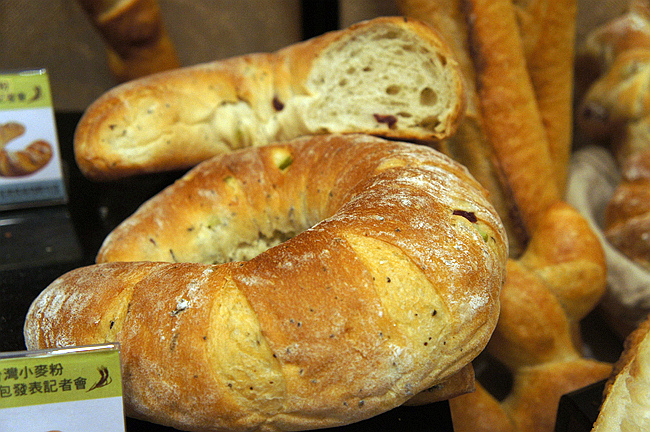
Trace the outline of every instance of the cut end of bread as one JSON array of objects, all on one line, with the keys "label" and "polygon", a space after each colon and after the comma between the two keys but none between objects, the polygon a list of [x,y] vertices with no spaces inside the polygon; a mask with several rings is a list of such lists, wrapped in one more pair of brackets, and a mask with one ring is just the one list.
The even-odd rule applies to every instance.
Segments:
[{"label": "cut end of bread", "polygon": [[450,50],[434,29],[420,22],[396,17],[381,17],[290,46],[271,54],[251,54],[156,74],[115,87],[90,106],[79,123],[74,142],[76,161],[85,176],[99,180],[110,180],[139,174],[190,168],[215,155],[227,153],[243,147],[257,146],[307,135],[330,133],[361,133],[396,139],[421,142],[441,140],[454,134],[465,113],[465,95],[461,71]]},{"label": "cut end of bread", "polygon": [[628,337],[625,350],[615,368],[617,374],[610,379],[606,391],[606,397],[597,420],[593,428],[594,432],[624,431],[637,432],[650,430],[650,394],[648,390],[650,386],[650,320],[646,320],[639,328]]},{"label": "cut end of bread", "polygon": [[439,139],[452,135],[464,108],[464,95],[461,76],[456,62],[444,46],[399,25],[383,23],[350,34],[325,50],[315,62],[307,81],[308,90],[318,96],[309,103],[307,124],[311,130],[327,132],[336,131],[370,132],[389,137],[424,139]]}]

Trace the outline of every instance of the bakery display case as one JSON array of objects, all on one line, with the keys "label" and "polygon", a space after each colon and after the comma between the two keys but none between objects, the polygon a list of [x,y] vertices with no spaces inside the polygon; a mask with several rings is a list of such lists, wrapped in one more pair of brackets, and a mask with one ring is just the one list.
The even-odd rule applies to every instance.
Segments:
[{"label": "bakery display case", "polygon": [[[579,99],[590,90],[585,83],[617,78],[606,62],[596,68],[572,82],[574,54],[570,47],[593,43],[591,61],[628,36],[641,45],[646,39],[620,25],[614,42],[588,30],[627,10],[627,2],[607,2],[608,16],[595,17],[595,23],[578,13],[577,28],[565,18],[575,13],[574,3],[553,3],[561,19],[548,18],[548,28],[536,26],[533,17],[542,11],[505,1],[471,0],[475,20],[469,23],[448,10],[428,15],[418,1],[396,0],[374,10],[362,1],[324,2],[321,8],[308,6],[310,2],[286,2],[280,10],[285,12],[300,3],[304,13],[302,26],[287,27],[284,34],[258,41],[270,55],[227,58],[228,78],[210,76],[238,94],[234,103],[229,92],[204,91],[196,77],[182,70],[173,85],[136,83],[146,96],[154,88],[166,90],[164,110],[144,109],[137,113],[138,97],[128,101],[122,124],[117,116],[88,134],[100,141],[133,134],[113,163],[96,163],[99,146],[90,149],[82,162],[74,158],[83,152],[74,140],[83,114],[103,91],[80,87],[77,103],[71,98],[70,84],[58,70],[54,83],[65,92],[63,106],[82,105],[56,110],[55,121],[65,198],[60,202],[42,202],[0,210],[0,353],[25,351],[23,328],[28,308],[45,287],[68,271],[93,264],[107,236],[145,202],[178,180],[207,154],[181,165],[133,168],[128,146],[142,144],[138,130],[165,128],[172,136],[179,131],[164,122],[218,100],[218,118],[233,119],[206,128],[220,144],[237,135],[236,147],[258,138],[241,126],[261,118],[273,121],[257,129],[291,131],[299,135],[311,134],[302,99],[287,89],[311,85],[315,95],[350,91],[340,99],[324,98],[330,112],[355,112],[354,92],[365,83],[349,84],[361,70],[370,75],[371,67],[349,67],[343,80],[330,69],[310,81],[300,60],[321,49],[299,44],[300,35],[313,38],[333,28],[358,23],[362,16],[353,14],[357,7],[369,16],[401,12],[452,33],[451,44],[435,56],[452,76],[457,68],[475,80],[453,80],[458,86],[449,104],[466,109],[433,120],[426,110],[413,129],[455,132],[433,146],[465,166],[486,189],[502,221],[510,243],[510,256],[503,259],[510,276],[501,290],[501,315],[485,351],[472,361],[479,389],[466,398],[414,406],[402,406],[360,422],[332,429],[340,432],[378,430],[453,431],[452,413],[479,420],[456,422],[457,431],[472,431],[491,418],[514,430],[536,422],[534,431],[590,431],[599,415],[607,378],[624,349],[624,338],[647,312],[647,302],[637,294],[647,286],[647,273],[609,246],[602,230],[603,208],[620,179],[617,165],[602,145],[592,155],[582,151],[584,134],[571,116],[572,103],[583,126],[590,130],[586,148],[624,123],[634,132],[625,136],[644,137],[634,118],[622,118],[612,129],[601,112],[620,83],[615,79],[578,109]],[[107,69],[101,71],[105,91],[116,81],[127,81],[149,73],[129,66],[138,52],[111,53],[111,29],[92,6],[85,11],[104,41],[95,40],[101,59],[92,58],[94,66],[108,59]],[[402,126],[415,115],[405,109],[389,115],[366,99],[361,105],[375,108],[371,115],[354,119],[355,126],[369,120],[371,135],[397,140],[407,137]],[[284,70],[271,92],[262,84],[268,61],[302,66]],[[262,23],[282,27],[283,20],[297,24],[296,16],[275,16],[266,23],[262,12],[256,11],[244,29]],[[171,431],[175,429],[127,417],[126,431]],[[471,211],[457,210],[453,213],[476,228],[486,244],[490,238]],[[428,108],[442,100],[429,87],[412,98]],[[380,88],[381,100],[399,97],[408,86],[401,83]],[[394,63],[388,54],[379,57],[384,63],[355,54],[355,61],[379,64],[388,71]],[[641,83],[642,62],[635,58],[633,68],[624,63],[628,76]],[[170,35],[183,43],[172,23],[157,49],[170,49]],[[650,21],[644,0],[630,0],[637,14]],[[161,151],[149,146],[152,165],[167,157],[164,144]],[[189,60],[182,55],[156,69],[175,69]],[[626,99],[615,96],[617,113],[623,116]],[[507,17],[499,28],[492,26],[494,12]],[[197,66],[193,72],[211,74],[214,66]],[[316,132],[339,128],[328,119]],[[434,135],[409,136],[422,145]],[[281,170],[292,163],[291,158],[276,162]],[[374,83],[391,76],[379,70]],[[149,122],[147,114],[156,114],[160,122]],[[585,1],[578,1],[578,12],[585,10]],[[185,88],[189,95],[179,95],[176,88]],[[130,98],[116,91],[114,99]],[[248,45],[241,44],[242,53],[249,54]],[[184,98],[192,104],[171,103]],[[183,139],[196,139],[185,130]],[[531,24],[520,34],[522,22]],[[105,107],[98,103],[97,118]],[[285,57],[273,57],[279,48]],[[277,84],[289,76],[287,86]],[[479,51],[480,63],[471,57]],[[553,403],[538,403],[546,397]],[[122,173],[115,166],[127,167]]]}]

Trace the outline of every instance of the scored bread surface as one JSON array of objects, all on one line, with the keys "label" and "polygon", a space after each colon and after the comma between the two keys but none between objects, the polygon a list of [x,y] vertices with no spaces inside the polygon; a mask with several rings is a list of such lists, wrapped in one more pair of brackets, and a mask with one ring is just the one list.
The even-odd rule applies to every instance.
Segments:
[{"label": "scored bread surface", "polygon": [[393,138],[416,140],[440,139],[453,134],[466,106],[461,73],[447,46],[433,29],[419,21],[394,17],[382,17],[287,47],[273,53],[256,53],[173,70],[125,83],[105,93],[88,108],[78,126],[74,144],[77,163],[86,176],[104,181],[141,173],[188,168],[214,155],[249,146],[257,146],[310,134],[362,132]]},{"label": "scored bread surface", "polygon": [[503,228],[482,187],[459,164],[428,147],[389,141],[364,135],[322,135],[223,155],[204,162],[145,204],[107,238],[98,256],[98,264],[72,271],[51,284],[32,305],[25,324],[25,338],[30,349],[115,341],[121,342],[127,413],[133,416],[187,430],[302,430],[347,424],[387,411],[460,371],[485,347],[498,318],[500,293],[508,251]]}]

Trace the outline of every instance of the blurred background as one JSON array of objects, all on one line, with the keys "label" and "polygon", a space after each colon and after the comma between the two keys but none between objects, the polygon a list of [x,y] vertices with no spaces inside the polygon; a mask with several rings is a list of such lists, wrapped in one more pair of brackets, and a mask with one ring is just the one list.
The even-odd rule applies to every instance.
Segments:
[{"label": "blurred background", "polygon": [[[335,28],[342,28],[359,21],[379,16],[397,14],[393,0],[158,0],[163,20],[182,67],[247,53],[274,51],[285,46]],[[117,84],[108,67],[105,42],[77,0],[0,0],[0,71],[45,67],[49,70],[55,109],[65,111],[82,111],[102,93]],[[578,44],[590,29],[621,13],[628,2],[619,0],[580,0],[577,39]]]}]

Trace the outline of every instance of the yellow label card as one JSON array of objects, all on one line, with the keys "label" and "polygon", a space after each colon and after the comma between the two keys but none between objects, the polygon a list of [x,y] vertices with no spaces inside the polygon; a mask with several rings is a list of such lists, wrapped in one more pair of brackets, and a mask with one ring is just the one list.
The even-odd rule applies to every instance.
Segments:
[{"label": "yellow label card", "polygon": [[23,352],[0,356],[0,408],[41,404],[66,401],[74,401],[122,396],[122,386],[119,351],[116,345],[104,345],[55,350],[51,351]]},{"label": "yellow label card", "polygon": [[28,71],[12,74],[0,74],[0,110],[10,110],[28,108],[40,108],[52,106],[50,86],[48,76],[45,70],[39,69],[38,70]]},{"label": "yellow label card", "polygon": [[[122,399],[122,385],[119,346],[115,344],[102,345],[43,351],[23,352],[0,354],[0,430],[39,430],[43,428],[61,430],[63,425],[68,430],[77,430],[76,426],[82,425],[86,428],[96,422],[99,429],[83,429],[87,430],[124,431],[124,415]],[[101,411],[101,420],[96,414]]]}]

